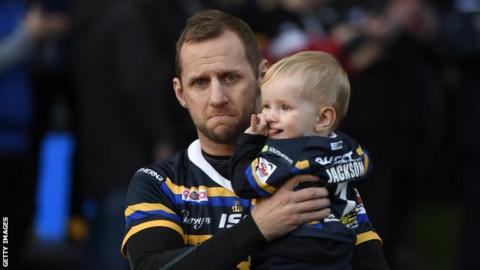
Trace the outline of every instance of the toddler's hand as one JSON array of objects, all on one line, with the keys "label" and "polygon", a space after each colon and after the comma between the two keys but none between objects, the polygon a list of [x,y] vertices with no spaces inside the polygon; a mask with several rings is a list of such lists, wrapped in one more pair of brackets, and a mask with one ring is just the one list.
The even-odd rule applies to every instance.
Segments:
[{"label": "toddler's hand", "polygon": [[267,123],[265,115],[262,113],[256,114],[258,115],[253,114],[251,117],[251,121],[250,126],[244,133],[256,135],[261,135],[268,136],[268,123]]}]

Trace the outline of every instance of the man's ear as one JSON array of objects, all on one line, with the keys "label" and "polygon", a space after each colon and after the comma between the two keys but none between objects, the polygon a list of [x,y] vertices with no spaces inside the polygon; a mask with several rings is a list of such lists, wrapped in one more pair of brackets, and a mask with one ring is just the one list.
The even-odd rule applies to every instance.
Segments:
[{"label": "man's ear", "polygon": [[183,90],[181,82],[179,78],[177,77],[176,76],[173,80],[173,86],[175,93],[177,99],[182,107],[187,108],[187,104],[183,96]]},{"label": "man's ear", "polygon": [[263,59],[260,63],[258,69],[259,72],[258,77],[259,82],[261,82],[261,80],[264,76],[268,68],[269,64],[267,60],[265,59]]},{"label": "man's ear", "polygon": [[332,130],[336,120],[336,110],[331,106],[327,106],[320,108],[318,111],[317,122],[314,129],[315,131],[320,133],[324,131],[327,131]]}]

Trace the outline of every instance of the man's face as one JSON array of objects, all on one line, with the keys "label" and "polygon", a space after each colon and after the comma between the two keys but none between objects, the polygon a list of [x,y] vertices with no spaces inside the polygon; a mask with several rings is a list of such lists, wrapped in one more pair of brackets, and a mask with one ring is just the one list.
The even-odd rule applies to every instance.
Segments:
[{"label": "man's face", "polygon": [[243,45],[237,35],[227,30],[220,37],[200,42],[187,43],[183,45],[180,54],[182,73],[180,78],[174,78],[174,86],[177,98],[182,105],[188,109],[194,123],[197,128],[200,139],[206,139],[214,143],[223,144],[233,144],[249,124],[251,115],[254,111],[259,87],[257,77],[253,72],[250,64],[247,59]]}]

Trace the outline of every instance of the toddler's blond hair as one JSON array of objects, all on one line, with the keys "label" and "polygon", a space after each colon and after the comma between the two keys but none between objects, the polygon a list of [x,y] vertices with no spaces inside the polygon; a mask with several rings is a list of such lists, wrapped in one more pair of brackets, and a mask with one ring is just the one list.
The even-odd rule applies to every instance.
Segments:
[{"label": "toddler's blond hair", "polygon": [[272,81],[281,76],[298,80],[298,95],[303,98],[316,102],[322,106],[332,106],[336,112],[336,119],[334,125],[335,129],[345,116],[348,110],[350,94],[350,85],[347,73],[333,56],[327,53],[318,51],[303,51],[284,58],[277,62],[268,69],[262,81],[262,86]]}]

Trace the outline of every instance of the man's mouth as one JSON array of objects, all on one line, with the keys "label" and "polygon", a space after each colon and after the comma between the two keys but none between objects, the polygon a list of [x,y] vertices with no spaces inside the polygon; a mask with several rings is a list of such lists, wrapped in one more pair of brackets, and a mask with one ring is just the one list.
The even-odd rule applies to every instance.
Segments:
[{"label": "man's mouth", "polygon": [[228,118],[233,116],[233,114],[227,113],[215,113],[217,114],[213,114],[208,117],[209,120],[220,120]]}]

